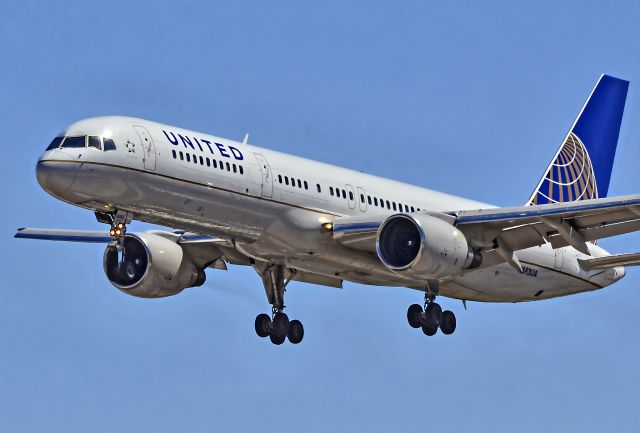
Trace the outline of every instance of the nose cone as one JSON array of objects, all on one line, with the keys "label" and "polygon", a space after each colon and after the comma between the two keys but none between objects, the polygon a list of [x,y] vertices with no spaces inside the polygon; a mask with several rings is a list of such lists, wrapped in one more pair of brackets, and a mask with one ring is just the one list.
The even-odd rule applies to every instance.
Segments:
[{"label": "nose cone", "polygon": [[77,170],[79,164],[61,161],[46,161],[40,160],[37,165],[36,170],[36,174],[37,180],[41,187],[50,194],[54,196],[59,197],[67,191],[72,185],[75,179]]}]

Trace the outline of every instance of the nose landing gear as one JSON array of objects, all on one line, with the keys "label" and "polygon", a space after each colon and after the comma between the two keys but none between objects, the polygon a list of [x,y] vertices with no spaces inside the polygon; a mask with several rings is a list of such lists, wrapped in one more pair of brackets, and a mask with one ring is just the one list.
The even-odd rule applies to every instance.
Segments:
[{"label": "nose landing gear", "polygon": [[273,344],[280,345],[284,343],[287,338],[293,344],[297,344],[302,341],[304,334],[304,329],[302,323],[298,320],[289,320],[288,316],[283,312],[284,308],[284,294],[288,281],[285,281],[285,267],[282,265],[268,265],[261,271],[256,267],[262,278],[266,294],[270,304],[272,305],[272,313],[270,317],[268,314],[259,314],[255,320],[255,331],[258,336],[264,338],[268,337]]}]

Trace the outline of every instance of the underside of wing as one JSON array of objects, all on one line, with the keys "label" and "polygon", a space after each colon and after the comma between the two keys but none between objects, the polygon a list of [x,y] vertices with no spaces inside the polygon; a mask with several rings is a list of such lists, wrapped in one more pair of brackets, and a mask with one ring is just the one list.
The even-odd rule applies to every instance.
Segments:
[{"label": "underside of wing", "polygon": [[483,249],[504,247],[514,251],[540,245],[549,242],[555,248],[571,246],[587,254],[585,242],[640,230],[640,195],[589,200],[572,203],[561,203],[544,205],[456,212],[456,226],[465,234],[472,246]]}]

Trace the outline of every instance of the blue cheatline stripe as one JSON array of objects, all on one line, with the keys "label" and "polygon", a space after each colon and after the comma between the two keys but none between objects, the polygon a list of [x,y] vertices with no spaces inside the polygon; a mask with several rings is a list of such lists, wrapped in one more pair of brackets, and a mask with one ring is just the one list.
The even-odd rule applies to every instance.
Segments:
[{"label": "blue cheatline stripe", "polygon": [[110,237],[107,236],[101,237],[65,235],[58,235],[36,234],[27,234],[19,232],[14,235],[14,238],[33,239],[43,240],[60,241],[78,242],[91,243],[107,243],[110,241]]},{"label": "blue cheatline stripe", "polygon": [[364,231],[377,230],[381,223],[382,222],[368,222],[366,223],[361,223],[343,224],[339,223],[334,225],[333,232]]},{"label": "blue cheatline stripe", "polygon": [[535,216],[540,216],[555,215],[563,212],[596,210],[624,206],[640,205],[640,199],[631,199],[629,200],[614,201],[612,202],[582,205],[564,206],[554,206],[547,209],[536,209],[536,206],[532,206],[534,210],[525,210],[516,212],[512,212],[489,214],[465,216],[463,215],[458,217],[457,224],[466,224],[470,223],[500,220],[525,218]]}]

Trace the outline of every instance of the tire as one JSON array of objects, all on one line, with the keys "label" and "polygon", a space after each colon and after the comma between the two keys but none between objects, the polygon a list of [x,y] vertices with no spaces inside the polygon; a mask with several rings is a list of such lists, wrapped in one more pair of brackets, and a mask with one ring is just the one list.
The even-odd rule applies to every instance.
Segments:
[{"label": "tire", "polygon": [[280,345],[283,344],[286,338],[286,335],[279,336],[272,334],[270,334],[269,337],[272,343],[276,345]]},{"label": "tire", "polygon": [[421,328],[424,334],[428,336],[432,336],[436,334],[438,327],[437,325],[429,324],[424,323]]},{"label": "tire", "polygon": [[272,335],[279,338],[282,337],[283,339],[287,336],[289,329],[289,321],[288,316],[284,313],[279,312],[274,315],[273,320],[271,324],[271,329],[270,336]]},{"label": "tire", "polygon": [[256,334],[260,337],[264,338],[269,336],[269,332],[270,328],[271,320],[270,316],[266,314],[259,314],[255,320],[255,328]]},{"label": "tire", "polygon": [[289,329],[287,337],[292,344],[298,344],[302,341],[304,334],[304,329],[302,323],[298,320],[293,320],[289,322]]},{"label": "tire", "polygon": [[420,328],[422,324],[422,320],[421,315],[422,317],[423,310],[422,306],[417,304],[413,304],[408,307],[407,313],[407,319],[411,327],[416,328]]},{"label": "tire", "polygon": [[451,311],[447,310],[442,313],[442,320],[440,324],[440,328],[443,334],[447,335],[451,335],[455,331],[456,327],[456,319],[454,313]]},{"label": "tire", "polygon": [[437,327],[441,323],[442,317],[442,309],[440,305],[434,302],[427,305],[425,312],[425,316],[426,322],[430,325],[434,325]]}]

